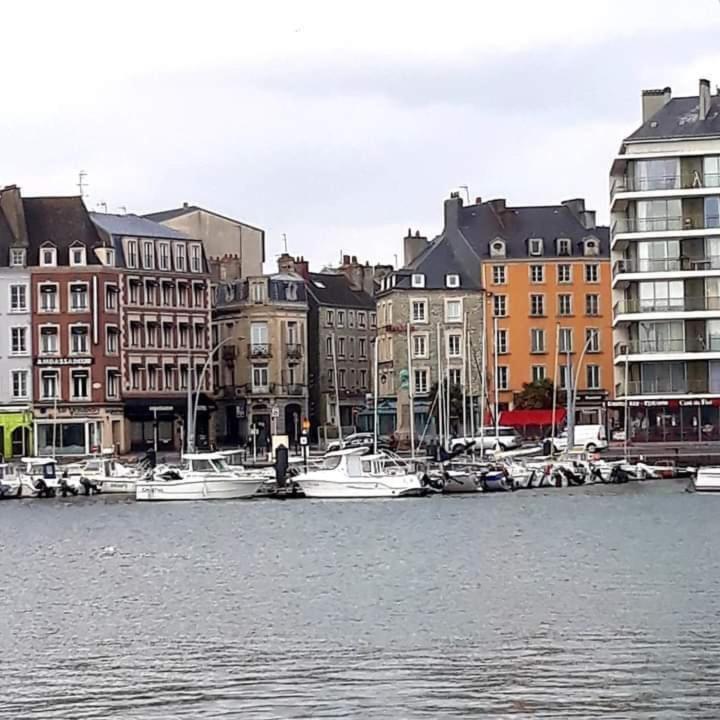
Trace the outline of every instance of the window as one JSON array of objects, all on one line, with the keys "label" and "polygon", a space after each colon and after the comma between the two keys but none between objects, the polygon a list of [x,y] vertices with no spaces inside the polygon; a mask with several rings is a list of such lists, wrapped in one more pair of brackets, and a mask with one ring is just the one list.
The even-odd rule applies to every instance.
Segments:
[{"label": "window", "polygon": [[545,365],[537,365],[532,367],[532,382],[539,382],[545,379],[546,374],[545,373]]},{"label": "window", "polygon": [[12,248],[10,251],[10,263],[9,263],[11,267],[24,267],[26,264],[26,250],[22,248]]},{"label": "window", "polygon": [[355,358],[355,338],[351,336],[348,340],[348,356],[351,360]]},{"label": "window", "polygon": [[115,250],[111,248],[106,248],[106,266],[115,266]]},{"label": "window", "polygon": [[346,370],[341,368],[338,372],[338,384],[341,389],[347,388],[346,387]]},{"label": "window", "polygon": [[587,352],[596,353],[600,351],[600,336],[599,329],[595,328],[586,328],[585,335],[585,340],[587,347]]},{"label": "window", "polygon": [[153,390],[157,389],[157,368],[154,364],[148,367],[147,374],[147,382],[148,390]]},{"label": "window", "polygon": [[355,324],[355,312],[349,309],[348,314],[348,327],[350,328],[354,328]]},{"label": "window", "polygon": [[253,322],[251,325],[251,337],[252,355],[261,355],[269,352],[268,325],[266,322]]},{"label": "window", "polygon": [[185,272],[186,266],[186,252],[184,243],[175,243],[175,270],[181,272]]},{"label": "window", "polygon": [[448,274],[445,279],[446,287],[451,288],[456,288],[460,287],[460,276],[457,274]]},{"label": "window", "polygon": [[558,297],[558,315],[567,316],[572,315],[572,295],[568,294],[559,294]]},{"label": "window", "polygon": [[507,314],[507,296],[503,295],[493,295],[493,317],[505,317]]},{"label": "window", "polygon": [[173,305],[173,299],[172,286],[170,283],[164,282],[162,285],[162,305],[169,307]]},{"label": "window", "polygon": [[189,328],[187,324],[184,323],[179,325],[179,348],[185,348],[189,347]]},{"label": "window", "polygon": [[359,372],[359,387],[362,388],[367,388],[368,384],[367,383],[367,370],[363,369],[362,368]]},{"label": "window", "polygon": [[137,240],[128,240],[127,245],[127,264],[129,268],[138,268],[138,261]]},{"label": "window", "polygon": [[189,370],[187,365],[181,365],[180,368],[179,378],[180,386],[180,390],[185,390],[188,388],[189,374]]},{"label": "window", "polygon": [[493,284],[506,284],[506,266],[502,265],[494,265],[492,268],[492,280]]},{"label": "window", "polygon": [[145,305],[156,305],[156,283],[152,280],[147,280],[144,285],[145,301]]},{"label": "window", "polygon": [[130,322],[130,342],[131,346],[136,347],[140,346],[142,341],[141,337],[141,327],[140,323],[136,322]]},{"label": "window", "polygon": [[572,328],[560,328],[559,337],[559,352],[564,353],[573,352],[573,347]]},{"label": "window", "polygon": [[421,288],[425,287],[425,274],[411,274],[411,286],[415,288]]},{"label": "window", "polygon": [[130,303],[135,304],[139,303],[139,280],[130,279],[129,282],[129,299]]},{"label": "window", "polygon": [[567,256],[571,255],[571,243],[570,239],[566,238],[557,238],[557,254],[560,256]]},{"label": "window", "polygon": [[40,253],[40,266],[56,266],[56,248],[52,247],[42,247]]},{"label": "window", "polygon": [[86,311],[88,308],[88,291],[87,284],[81,284],[78,283],[70,285],[70,310],[75,312]]},{"label": "window", "polygon": [[152,241],[143,241],[143,267],[146,269],[154,269],[154,246]]},{"label": "window", "polygon": [[452,334],[447,336],[447,353],[449,357],[459,357],[462,355],[461,346],[461,335],[456,334]]},{"label": "window", "polygon": [[173,348],[173,325],[170,323],[163,323],[163,346],[166,348]]},{"label": "window", "polygon": [[89,350],[88,338],[89,336],[87,327],[72,327],[70,331],[71,343],[71,354],[86,354]]},{"label": "window", "polygon": [[41,399],[54,399],[59,397],[58,390],[59,390],[58,375],[58,371],[54,370],[46,370],[41,372]]},{"label": "window", "polygon": [[86,264],[86,248],[83,246],[74,246],[70,248],[70,266],[81,266]]},{"label": "window", "polygon": [[253,390],[267,392],[269,388],[268,373],[268,365],[254,365],[252,371],[252,384]]},{"label": "window", "polygon": [[427,337],[425,334],[413,334],[412,339],[412,343],[413,357],[418,358],[425,358],[428,356]]},{"label": "window", "polygon": [[540,294],[530,294],[530,314],[533,316],[542,316],[545,314],[544,301],[544,295]]},{"label": "window", "polygon": [[357,319],[358,321],[358,327],[363,329],[366,328],[366,312],[364,311],[358,311]]},{"label": "window", "polygon": [[509,390],[509,368],[506,366],[498,366],[498,390]]},{"label": "window", "polygon": [[377,324],[377,316],[376,312],[371,312],[370,315],[370,327],[372,328],[376,328]]},{"label": "window", "polygon": [[119,397],[119,378],[120,376],[118,371],[113,369],[108,369],[106,375],[106,394],[107,398],[115,398]]},{"label": "window", "polygon": [[649,160],[638,160],[633,163],[633,173],[632,184],[629,189],[638,191],[676,189],[680,187],[679,158],[664,158]]},{"label": "window", "polygon": [[341,310],[337,310],[337,326],[341,328],[345,326],[345,311]]},{"label": "window", "polygon": [[360,359],[367,359],[367,340],[364,338],[358,338],[358,351]]},{"label": "window", "polygon": [[680,198],[670,199],[642,200],[636,202],[636,211],[637,215],[634,219],[634,227],[632,223],[628,230],[633,231],[643,232],[652,231],[658,231],[679,230],[683,229],[682,204]]},{"label": "window", "polygon": [[330,309],[326,310],[326,325],[329,326],[333,326],[334,322],[334,310]]},{"label": "window", "polygon": [[457,368],[450,368],[448,371],[448,379],[450,387],[456,387],[462,384],[461,374],[461,370]]},{"label": "window", "polygon": [[108,354],[117,354],[119,350],[119,331],[117,327],[108,326],[106,329],[106,350]]},{"label": "window", "polygon": [[427,300],[411,300],[412,322],[414,323],[427,323]]},{"label": "window", "polygon": [[530,281],[533,283],[544,283],[545,279],[545,267],[542,265],[530,265]]},{"label": "window", "polygon": [[191,247],[191,272],[202,272],[201,253],[201,246],[194,243]]},{"label": "window", "polygon": [[27,334],[27,327],[11,327],[11,355],[25,355],[28,353]]},{"label": "window", "polygon": [[27,303],[27,286],[23,284],[14,284],[10,286],[10,312],[25,312],[28,310]]},{"label": "window", "polygon": [[586,294],[585,298],[586,304],[585,314],[589,316],[599,316],[599,294]]},{"label": "window", "polygon": [[105,284],[105,309],[109,311],[117,310],[118,306],[118,290],[117,286],[113,285]]},{"label": "window", "polygon": [[174,367],[171,365],[164,365],[164,372],[163,385],[166,390],[171,390],[175,389],[175,378]]},{"label": "window", "polygon": [[393,305],[392,301],[388,301],[386,304],[387,322],[388,324],[392,324],[393,320]]},{"label": "window", "polygon": [[543,240],[540,238],[530,238],[528,246],[529,250],[529,254],[535,256],[539,256],[543,254]]},{"label": "window", "polygon": [[333,338],[331,337],[327,337],[326,340],[326,357],[328,358],[332,358],[333,356]]},{"label": "window", "polygon": [[[156,347],[157,343],[158,331],[158,325],[153,322],[148,322],[146,326],[146,343],[148,347]],[[200,347],[196,338],[196,343],[195,347]],[[196,330],[198,329],[196,325]]]},{"label": "window", "polygon": [[72,398],[75,399],[89,399],[89,377],[87,371],[73,371],[71,374]]},{"label": "window", "polygon": [[334,372],[331,368],[328,372],[327,381],[329,386],[334,387]]},{"label": "window", "polygon": [[344,337],[342,337],[337,339],[337,356],[341,358],[345,358],[346,345],[346,341]]},{"label": "window", "polygon": [[40,330],[40,346],[41,354],[54,354],[58,353],[58,329],[54,327],[42,327]]},{"label": "window", "polygon": [[445,300],[445,318],[446,322],[462,322],[462,300],[459,299]]},{"label": "window", "polygon": [[159,269],[164,270],[170,270],[170,247],[168,243],[163,242],[158,245],[159,253]]},{"label": "window", "polygon": [[490,243],[490,253],[491,257],[505,257],[505,243],[502,239],[498,238]]},{"label": "window", "polygon": [[585,264],[585,281],[589,283],[595,283],[599,282],[599,264]]},{"label": "window", "polygon": [[542,329],[531,328],[531,353],[542,353],[546,352],[545,337],[545,331]]},{"label": "window", "polygon": [[502,329],[498,328],[496,336],[496,350],[498,354],[506,354],[510,351],[508,350],[509,344],[508,340],[509,336],[509,331],[506,329]]},{"label": "window", "polygon": [[[182,283],[178,283],[177,289],[178,297],[178,305],[185,308],[188,304],[188,290],[187,286],[184,282]],[[262,295],[263,285],[256,285],[252,287],[255,290],[259,288]],[[254,299],[256,302],[257,300],[255,297]]]},{"label": "window", "polygon": [[429,391],[428,378],[428,371],[425,369],[414,369],[414,390],[415,394],[425,394]]},{"label": "window", "polygon": [[568,378],[568,367],[565,365],[560,365],[558,369],[559,371],[559,389],[563,389],[565,390],[569,389]]},{"label": "window", "polygon": [[559,264],[557,267],[557,283],[572,283],[572,266],[568,264]]},{"label": "window", "polygon": [[43,312],[56,312],[58,309],[58,294],[57,285],[53,284],[46,284],[39,287],[40,293],[40,307]]},{"label": "window", "polygon": [[28,370],[13,370],[11,373],[11,377],[12,399],[26,399],[28,396]]},{"label": "window", "polygon": [[600,388],[600,365],[587,365],[586,369],[586,373],[587,389],[596,389]]}]

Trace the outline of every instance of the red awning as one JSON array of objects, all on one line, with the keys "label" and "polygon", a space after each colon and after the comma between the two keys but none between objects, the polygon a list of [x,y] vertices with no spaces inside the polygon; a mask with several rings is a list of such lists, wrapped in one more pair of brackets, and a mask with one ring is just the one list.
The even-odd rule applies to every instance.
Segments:
[{"label": "red awning", "polygon": [[[500,425],[514,427],[537,426],[551,426],[553,423],[553,411],[550,409],[517,409],[519,410],[506,411],[500,412]],[[565,408],[558,408],[555,412],[555,425],[560,424],[565,420],[566,412]]]}]

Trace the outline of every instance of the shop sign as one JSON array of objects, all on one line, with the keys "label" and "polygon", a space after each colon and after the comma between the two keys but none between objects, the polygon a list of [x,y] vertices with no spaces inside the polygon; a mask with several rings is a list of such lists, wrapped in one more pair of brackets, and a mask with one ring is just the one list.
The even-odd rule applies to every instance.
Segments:
[{"label": "shop sign", "polygon": [[37,357],[35,360],[35,364],[39,366],[55,366],[78,365],[85,366],[93,364],[93,357]]}]

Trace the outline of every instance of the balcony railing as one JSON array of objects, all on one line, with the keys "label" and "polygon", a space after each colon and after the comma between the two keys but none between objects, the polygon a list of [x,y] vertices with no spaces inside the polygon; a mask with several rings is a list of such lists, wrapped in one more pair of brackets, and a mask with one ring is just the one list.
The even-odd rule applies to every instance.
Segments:
[{"label": "balcony railing", "polygon": [[286,347],[286,354],[289,359],[302,359],[302,345],[298,343],[288,343]]},{"label": "balcony railing", "polygon": [[248,346],[248,357],[252,359],[260,359],[272,357],[272,351],[271,344],[267,343],[250,343]]},{"label": "balcony railing", "polygon": [[613,194],[621,192],[638,192],[683,189],[706,188],[715,188],[720,187],[720,174],[714,173],[701,173],[687,173],[679,175],[675,174],[671,175],[640,178],[632,176],[625,176],[614,181],[612,189]]},{"label": "balcony railing", "polygon": [[707,215],[702,218],[695,219],[691,217],[674,216],[645,218],[619,218],[613,223],[612,230],[613,234],[621,233],[664,232],[668,231],[672,232],[697,229],[712,229],[720,227],[720,216],[714,215]]},{"label": "balcony railing", "polygon": [[624,273],[653,272],[687,271],[720,269],[720,255],[702,258],[692,258],[688,257],[656,259],[640,258],[629,258],[616,261],[613,267],[613,276]]},{"label": "balcony railing", "polygon": [[244,386],[246,391],[247,392],[252,395],[264,395],[275,394],[276,390],[276,383],[269,383],[265,385],[257,385],[250,383]]},{"label": "balcony railing", "polygon": [[720,334],[713,333],[706,336],[701,335],[696,338],[674,338],[652,339],[632,339],[626,342],[617,342],[614,347],[615,357],[627,354],[651,354],[681,352],[687,353],[710,352],[720,352]]},{"label": "balcony railing", "polygon": [[305,392],[305,385],[301,384],[289,384],[282,387],[283,394],[294,396],[302,396]]},{"label": "balcony railing", "polygon": [[655,378],[651,380],[631,380],[627,382],[629,395],[646,394],[673,394],[696,393],[703,393],[708,392],[708,384],[706,380],[680,380],[669,378],[665,378],[659,379]]},{"label": "balcony railing", "polygon": [[690,311],[720,310],[720,296],[701,296],[699,297],[669,298],[656,298],[651,300],[636,298],[622,300],[616,303],[614,307],[615,314]]}]

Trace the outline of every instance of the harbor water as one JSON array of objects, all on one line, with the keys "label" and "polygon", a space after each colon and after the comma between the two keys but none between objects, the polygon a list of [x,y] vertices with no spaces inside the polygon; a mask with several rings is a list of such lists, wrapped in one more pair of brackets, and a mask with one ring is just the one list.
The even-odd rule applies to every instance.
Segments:
[{"label": "harbor water", "polygon": [[653,481],[626,485],[383,501],[272,501],[139,504],[111,497],[0,502],[0,719],[173,720],[177,718],[393,718],[713,718],[720,717],[720,498],[684,493],[685,482]]}]

